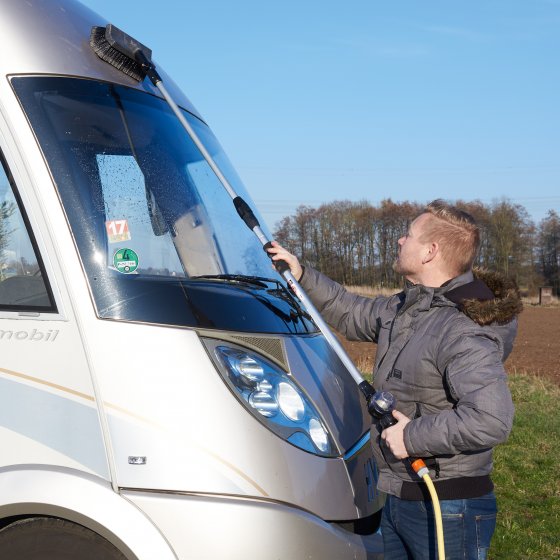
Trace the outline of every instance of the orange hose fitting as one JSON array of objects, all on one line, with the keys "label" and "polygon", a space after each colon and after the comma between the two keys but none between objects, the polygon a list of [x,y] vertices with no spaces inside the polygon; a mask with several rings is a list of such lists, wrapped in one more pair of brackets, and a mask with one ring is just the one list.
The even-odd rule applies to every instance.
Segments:
[{"label": "orange hose fitting", "polygon": [[423,468],[427,468],[425,462],[421,459],[414,459],[410,464],[414,471],[417,473]]}]

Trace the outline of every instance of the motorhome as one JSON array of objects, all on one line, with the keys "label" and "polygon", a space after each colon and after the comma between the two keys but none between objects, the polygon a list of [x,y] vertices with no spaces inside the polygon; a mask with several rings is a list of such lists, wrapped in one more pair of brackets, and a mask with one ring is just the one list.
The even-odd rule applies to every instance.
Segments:
[{"label": "motorhome", "polygon": [[[382,557],[377,530],[383,499],[376,490],[376,469],[371,453],[369,416],[357,386],[308,313],[277,274],[258,240],[242,221],[211,168],[150,80],[138,81],[102,60],[90,46],[92,30],[110,23],[75,0],[0,0],[0,32],[4,43],[0,60],[0,499],[0,558],[15,560],[264,560],[371,560]],[[168,90],[224,175],[253,208],[249,195],[205,121],[168,76],[162,73]]]}]

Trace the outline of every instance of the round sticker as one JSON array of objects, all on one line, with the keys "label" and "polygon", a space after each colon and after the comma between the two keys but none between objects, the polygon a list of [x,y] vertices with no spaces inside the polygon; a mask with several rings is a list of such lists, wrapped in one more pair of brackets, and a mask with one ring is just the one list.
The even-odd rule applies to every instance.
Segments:
[{"label": "round sticker", "polygon": [[125,249],[118,249],[114,255],[113,261],[114,265],[118,272],[125,274],[128,274],[133,272],[137,269],[139,262],[138,256],[134,250],[125,248]]}]

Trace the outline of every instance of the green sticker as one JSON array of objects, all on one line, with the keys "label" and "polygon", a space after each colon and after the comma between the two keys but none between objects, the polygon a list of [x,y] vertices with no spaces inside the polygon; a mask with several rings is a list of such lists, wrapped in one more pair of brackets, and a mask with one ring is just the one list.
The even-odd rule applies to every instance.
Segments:
[{"label": "green sticker", "polygon": [[137,269],[139,262],[138,256],[134,250],[125,248],[125,249],[118,249],[114,255],[113,261],[114,265],[118,272],[125,274],[128,274],[133,272]]}]

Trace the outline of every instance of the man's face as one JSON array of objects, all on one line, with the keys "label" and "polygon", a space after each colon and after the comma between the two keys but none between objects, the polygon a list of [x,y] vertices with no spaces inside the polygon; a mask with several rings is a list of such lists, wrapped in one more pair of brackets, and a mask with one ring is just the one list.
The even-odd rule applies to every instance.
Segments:
[{"label": "man's face", "polygon": [[425,213],[416,218],[411,224],[406,235],[402,237],[398,240],[399,250],[398,256],[393,265],[393,269],[397,272],[413,282],[417,279],[417,275],[422,271],[423,259],[425,255],[428,244],[419,241],[423,231],[426,221],[429,220],[430,215]]}]

